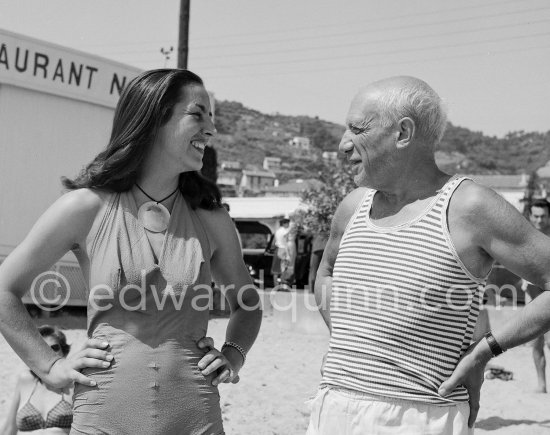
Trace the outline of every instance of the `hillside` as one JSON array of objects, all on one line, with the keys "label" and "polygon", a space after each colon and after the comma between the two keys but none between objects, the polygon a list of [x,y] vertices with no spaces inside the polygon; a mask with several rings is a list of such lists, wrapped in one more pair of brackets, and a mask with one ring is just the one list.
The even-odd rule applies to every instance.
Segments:
[{"label": "hillside", "polygon": [[[218,162],[229,160],[239,161],[244,165],[261,166],[265,156],[281,157],[284,163],[282,168],[290,175],[306,175],[317,173],[320,163],[320,156],[323,151],[336,151],[345,126],[307,116],[287,116],[279,114],[266,114],[244,107],[241,103],[228,101],[216,101],[216,126],[219,134],[214,141],[218,156]],[[511,132],[503,138],[492,137],[450,124],[436,154],[436,159],[441,168],[453,173],[457,171],[474,174],[513,174],[525,172],[529,173],[544,165],[550,158],[550,131],[543,133]],[[304,136],[310,138],[312,149],[311,155],[293,155],[287,142],[295,136]]]}]

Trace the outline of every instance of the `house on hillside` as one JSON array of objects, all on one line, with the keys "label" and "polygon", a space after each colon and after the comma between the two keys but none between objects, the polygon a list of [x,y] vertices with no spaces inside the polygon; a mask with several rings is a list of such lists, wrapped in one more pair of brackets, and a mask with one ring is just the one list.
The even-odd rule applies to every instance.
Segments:
[{"label": "house on hillside", "polygon": [[299,153],[306,153],[310,151],[311,146],[311,142],[309,138],[305,137],[301,137],[295,136],[297,137],[292,138],[288,143],[291,148],[295,151]]},{"label": "house on hillside", "polygon": [[499,194],[521,212],[523,212],[523,198],[525,197],[526,189],[528,182],[528,174],[521,174],[519,175],[467,175],[477,183],[483,185],[492,189]]},{"label": "house on hillside", "polygon": [[263,169],[267,171],[277,171],[281,169],[281,158],[277,157],[265,157],[263,161]]},{"label": "house on hillside", "polygon": [[323,183],[321,181],[314,179],[302,180],[304,179],[298,179],[276,186],[270,187],[265,189],[265,197],[295,197],[299,196],[303,191],[312,189],[320,187]]},{"label": "house on hillside", "polygon": [[276,181],[276,177],[274,173],[270,171],[252,170],[243,170],[240,185],[240,193],[242,194],[248,191],[257,194],[263,192],[266,188],[274,186]]},{"label": "house on hillside", "polygon": [[538,194],[539,197],[548,197],[548,191],[550,187],[550,160],[546,165],[540,168],[535,172],[538,178],[538,182],[537,191],[535,193],[536,196]]},{"label": "house on hillside", "polygon": [[220,166],[222,171],[240,171],[242,170],[242,166],[241,162],[237,161],[222,161]]},{"label": "house on hillside", "polygon": [[322,159],[326,162],[334,162],[338,160],[338,152],[336,151],[323,151],[322,154]]}]

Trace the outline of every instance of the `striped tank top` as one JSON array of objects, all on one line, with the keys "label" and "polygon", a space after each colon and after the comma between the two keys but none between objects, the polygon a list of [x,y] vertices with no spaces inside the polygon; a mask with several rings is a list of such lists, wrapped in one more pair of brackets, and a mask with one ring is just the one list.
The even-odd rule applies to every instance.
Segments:
[{"label": "striped tank top", "polygon": [[438,405],[448,405],[469,400],[466,388],[460,387],[444,398],[437,393],[438,388],[452,373],[460,357],[469,346],[480,307],[480,296],[486,278],[476,278],[466,269],[458,256],[450,237],[446,218],[449,201],[454,191],[465,178],[452,177],[438,193],[424,212],[409,222],[393,227],[379,227],[372,223],[369,217],[375,190],[368,190],[348,225],[342,238],[333,271],[332,290],[330,309],[332,332],[321,386],[333,386],[389,398],[410,400]]}]

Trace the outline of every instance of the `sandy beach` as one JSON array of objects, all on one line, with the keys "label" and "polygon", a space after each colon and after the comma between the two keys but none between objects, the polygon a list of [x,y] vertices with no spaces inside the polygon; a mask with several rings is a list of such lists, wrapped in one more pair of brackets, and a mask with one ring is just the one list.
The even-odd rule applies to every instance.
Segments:
[{"label": "sandy beach", "polygon": [[[227,434],[284,435],[305,434],[308,420],[308,411],[304,402],[315,393],[320,377],[319,371],[320,361],[328,342],[328,333],[321,330],[305,333],[302,328],[281,327],[281,318],[271,312],[265,314],[261,331],[256,344],[250,353],[245,367],[241,373],[241,382],[235,385],[221,385],[220,390],[222,411]],[[509,351],[494,360],[494,364],[502,366],[514,373],[513,381],[486,380],[482,390],[481,407],[476,427],[475,434],[508,435],[531,435],[550,434],[550,395],[532,393],[536,379],[529,345],[525,345]],[[0,421],[3,421],[16,379],[15,374],[26,367],[0,336]],[[50,323],[65,328],[69,341],[75,345],[85,337],[85,319],[83,314],[35,319],[36,324]],[[219,346],[223,341],[227,318],[214,318],[210,321],[209,332]]]}]

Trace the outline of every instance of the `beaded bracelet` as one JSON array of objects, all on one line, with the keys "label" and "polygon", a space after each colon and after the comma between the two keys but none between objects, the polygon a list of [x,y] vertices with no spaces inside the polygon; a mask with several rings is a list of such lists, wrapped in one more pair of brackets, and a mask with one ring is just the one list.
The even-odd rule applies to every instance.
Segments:
[{"label": "beaded bracelet", "polygon": [[244,349],[239,345],[233,342],[225,342],[222,346],[221,351],[222,349],[223,352],[224,348],[231,347],[236,349],[241,355],[243,359],[243,366],[246,360],[246,353]]}]

